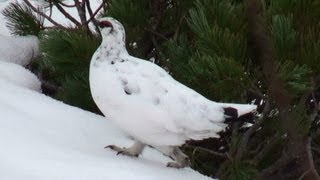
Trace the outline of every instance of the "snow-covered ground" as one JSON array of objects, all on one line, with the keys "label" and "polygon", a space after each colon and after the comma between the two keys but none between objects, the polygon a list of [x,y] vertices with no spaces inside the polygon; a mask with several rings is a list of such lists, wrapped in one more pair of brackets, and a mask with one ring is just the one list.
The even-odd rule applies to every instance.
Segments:
[{"label": "snow-covered ground", "polygon": [[160,179],[210,179],[207,177],[203,176],[189,168],[181,169],[175,169],[164,167],[170,159],[153,149],[147,148],[140,158],[125,157],[121,155],[117,156],[114,151],[102,147],[111,144],[116,144],[122,146],[131,146],[132,140],[124,135],[105,118],[62,103],[37,92],[4,81],[0,79],[0,140],[1,144],[0,153],[0,179],[7,180],[19,180],[23,179],[28,180],[58,180],[86,179],[90,180],[107,179]]},{"label": "snow-covered ground", "polygon": [[[121,155],[117,156],[115,152],[109,149],[104,149],[104,145],[115,144],[121,146],[130,146],[133,142],[131,139],[122,133],[106,118],[65,104],[40,93],[40,84],[38,79],[26,69],[17,64],[12,64],[18,60],[11,57],[6,59],[0,53],[0,170],[0,180],[83,180],[99,180],[144,179],[148,180],[153,179],[187,179],[194,180],[211,179],[189,168],[179,169],[167,168],[165,164],[171,160],[152,148],[146,148],[142,155],[138,158],[127,157]],[[9,33],[4,27],[3,17],[1,15],[0,20],[0,34],[4,32]],[[0,45],[0,50],[9,48],[5,42]],[[0,3],[0,10],[8,3],[2,0]]]},{"label": "snow-covered ground", "polygon": [[39,55],[39,41],[37,37],[35,36],[16,37],[10,36],[6,36],[0,35],[0,47],[1,47],[0,51],[1,57],[0,55],[1,60],[0,61],[12,62],[13,63],[19,64],[25,66],[30,63],[30,61]]}]

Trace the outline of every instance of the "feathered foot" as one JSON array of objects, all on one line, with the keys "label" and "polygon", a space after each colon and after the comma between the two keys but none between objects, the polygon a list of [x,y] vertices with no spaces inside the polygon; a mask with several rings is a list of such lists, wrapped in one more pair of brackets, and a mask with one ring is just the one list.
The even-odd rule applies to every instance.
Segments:
[{"label": "feathered foot", "polygon": [[169,162],[167,163],[167,167],[177,168],[181,168],[188,167],[191,165],[190,161],[187,155],[182,152],[178,147],[166,146],[168,147],[161,147],[160,151],[167,155],[174,160],[176,160],[173,162]]},{"label": "feathered foot", "polygon": [[135,141],[135,142],[131,147],[127,148],[124,147],[122,148],[119,147],[114,145],[109,145],[104,148],[109,148],[117,152],[117,155],[121,154],[124,155],[138,157],[142,152],[145,146],[145,144],[144,144],[139,141]]},{"label": "feathered foot", "polygon": [[177,147],[175,147],[173,151],[173,152],[172,156],[175,161],[176,162],[169,162],[167,163],[167,167],[177,168],[181,168],[188,167],[191,165],[190,161],[187,155],[186,155]]}]

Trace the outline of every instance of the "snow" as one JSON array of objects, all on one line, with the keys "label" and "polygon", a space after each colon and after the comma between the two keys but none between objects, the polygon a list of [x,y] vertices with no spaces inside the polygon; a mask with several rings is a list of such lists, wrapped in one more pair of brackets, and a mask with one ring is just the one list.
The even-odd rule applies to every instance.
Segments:
[{"label": "snow", "polygon": [[[26,65],[32,57],[31,55],[36,55],[37,49],[31,49],[35,47],[30,37],[16,37],[8,38],[8,30],[4,28],[3,16],[0,16],[0,33],[7,36],[0,36],[0,85],[0,140],[1,144],[0,153],[0,180],[7,180],[101,180],[112,180],[133,179],[150,180],[177,179],[204,180],[211,179],[189,168],[180,169],[166,168],[166,163],[172,160],[148,146],[139,158],[126,157],[121,155],[117,156],[114,151],[102,148],[113,143],[122,146],[129,146],[134,142],[112,124],[107,118],[65,104],[40,93],[40,83],[36,76],[20,65]],[[0,10],[10,1],[0,0]],[[26,50],[31,46],[30,51]]]},{"label": "snow", "polygon": [[[30,71],[19,65],[8,62],[4,62],[0,61],[0,79],[7,82],[7,83],[11,83],[16,85],[22,87],[36,91],[41,92],[41,84],[38,78],[32,73]],[[1,50],[3,46],[0,46],[0,48]]]},{"label": "snow", "polygon": [[35,36],[8,36],[0,35],[0,51],[1,57],[0,61],[4,61],[19,64],[23,66],[24,66],[30,63],[30,61],[39,55],[39,41],[37,37]]},{"label": "snow", "polygon": [[174,169],[165,167],[166,163],[171,160],[153,149],[147,148],[140,158],[125,157],[121,155],[117,156],[112,150],[102,148],[110,144],[116,144],[122,146],[129,146],[133,141],[124,135],[105,118],[80,109],[75,107],[69,106],[37,92],[12,84],[0,79],[0,141],[2,145],[0,149],[0,157],[1,161],[0,168],[0,179],[13,180],[26,179],[35,180],[78,179],[151,179],[210,179],[188,168],[182,169]]},{"label": "snow", "polygon": [[[5,18],[1,13],[0,15],[0,36],[1,34],[4,35],[9,35],[10,33],[8,29],[6,27],[6,23]],[[8,5],[10,1],[2,0],[0,0],[0,12],[2,12],[3,9]]]}]

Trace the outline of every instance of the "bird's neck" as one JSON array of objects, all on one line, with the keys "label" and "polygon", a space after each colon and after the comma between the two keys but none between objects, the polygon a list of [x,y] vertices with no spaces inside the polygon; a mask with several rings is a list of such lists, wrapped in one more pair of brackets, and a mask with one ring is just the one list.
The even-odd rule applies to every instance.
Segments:
[{"label": "bird's neck", "polygon": [[102,56],[107,57],[119,57],[123,55],[127,55],[128,54],[126,48],[125,49],[125,44],[121,39],[120,41],[115,39],[116,38],[110,37],[106,37],[108,38],[103,39],[101,44],[100,47],[101,51],[100,52]]}]

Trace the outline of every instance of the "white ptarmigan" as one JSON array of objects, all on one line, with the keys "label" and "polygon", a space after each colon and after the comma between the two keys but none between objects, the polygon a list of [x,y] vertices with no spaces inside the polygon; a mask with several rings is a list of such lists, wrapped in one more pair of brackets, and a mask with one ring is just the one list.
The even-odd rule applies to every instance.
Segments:
[{"label": "white ptarmigan", "polygon": [[114,145],[106,146],[122,154],[133,156],[138,156],[143,150],[146,144],[158,149],[175,160],[175,162],[169,162],[166,166],[180,168],[190,165],[188,158],[178,147],[183,144],[188,140],[199,140],[211,137],[218,137],[217,133],[223,130],[227,126],[225,123],[228,118],[236,118],[244,114],[252,112],[256,109],[256,105],[218,103],[207,99],[198,93],[173,79],[164,69],[148,61],[131,56],[128,53],[125,46],[125,32],[121,23],[110,17],[103,17],[98,22],[102,37],[102,42],[100,46],[93,55],[90,66],[90,87],[92,96],[95,102],[104,115],[111,120],[126,133],[135,139],[135,143],[130,148],[121,148]]}]

